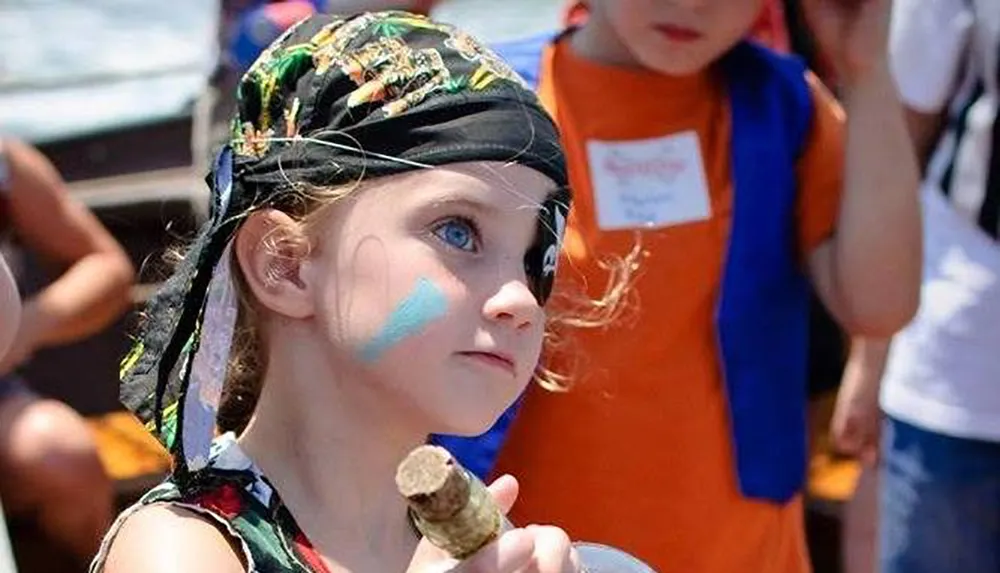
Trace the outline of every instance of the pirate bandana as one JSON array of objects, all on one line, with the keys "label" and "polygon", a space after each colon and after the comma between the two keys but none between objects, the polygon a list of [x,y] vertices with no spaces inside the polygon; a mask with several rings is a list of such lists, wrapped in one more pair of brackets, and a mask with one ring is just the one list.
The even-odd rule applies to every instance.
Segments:
[{"label": "pirate bandana", "polygon": [[148,303],[146,323],[121,366],[121,400],[174,455],[176,479],[190,477],[206,466],[238,312],[238,298],[230,271],[230,243],[245,216],[257,208],[292,210],[297,209],[300,185],[335,186],[370,178],[465,161],[503,161],[534,168],[556,184],[540,208],[536,242],[525,255],[524,266],[529,285],[540,304],[544,304],[552,288],[559,248],[570,201],[565,163],[556,128],[522,80],[492,52],[466,33],[426,18],[402,12],[384,12],[345,17],[315,15],[291,27],[262,54],[240,81],[230,140],[219,153],[207,181],[211,188],[210,217],[174,274]]}]

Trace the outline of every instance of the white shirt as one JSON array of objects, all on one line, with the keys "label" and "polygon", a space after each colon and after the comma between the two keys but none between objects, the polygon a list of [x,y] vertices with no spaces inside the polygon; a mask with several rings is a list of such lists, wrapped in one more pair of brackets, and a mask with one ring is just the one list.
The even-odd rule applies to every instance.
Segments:
[{"label": "white shirt", "polygon": [[882,387],[882,407],[889,415],[933,431],[959,437],[1000,441],[1000,247],[996,217],[1000,195],[1000,173],[991,173],[996,121],[1000,64],[1000,0],[895,0],[891,32],[890,60],[903,101],[911,108],[928,114],[948,110],[948,124],[935,150],[922,191],[924,226],[924,264],[920,308],[912,323],[894,338]]}]

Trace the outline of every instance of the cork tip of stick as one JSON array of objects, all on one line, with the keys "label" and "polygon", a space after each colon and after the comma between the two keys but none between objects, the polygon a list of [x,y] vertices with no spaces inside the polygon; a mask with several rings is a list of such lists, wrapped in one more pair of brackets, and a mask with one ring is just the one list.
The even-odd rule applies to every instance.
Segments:
[{"label": "cork tip of stick", "polygon": [[431,521],[440,521],[448,519],[456,514],[468,503],[470,495],[470,485],[464,471],[446,449],[436,446],[426,445],[417,448],[408,455],[397,468],[396,481],[398,490],[409,502],[414,511],[423,519]]}]

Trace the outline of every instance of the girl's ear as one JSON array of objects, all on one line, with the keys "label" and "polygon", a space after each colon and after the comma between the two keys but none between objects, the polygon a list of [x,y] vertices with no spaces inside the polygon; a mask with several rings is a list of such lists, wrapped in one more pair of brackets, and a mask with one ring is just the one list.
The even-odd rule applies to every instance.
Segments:
[{"label": "girl's ear", "polygon": [[251,213],[241,227],[235,239],[235,254],[245,282],[259,304],[272,311],[288,318],[309,318],[314,312],[314,299],[311,291],[313,286],[302,269],[310,250],[310,242],[301,225],[284,212],[271,209],[265,209]]}]

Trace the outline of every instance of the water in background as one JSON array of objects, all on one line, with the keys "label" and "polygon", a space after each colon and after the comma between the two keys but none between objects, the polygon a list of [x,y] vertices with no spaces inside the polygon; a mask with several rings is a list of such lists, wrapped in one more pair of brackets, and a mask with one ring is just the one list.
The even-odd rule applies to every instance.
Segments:
[{"label": "water in background", "polygon": [[[39,143],[190,114],[195,101],[203,91],[218,58],[216,45],[220,0],[0,0],[0,132]],[[457,25],[490,43],[534,35],[557,28],[565,0],[443,0],[434,11],[434,17]]]},{"label": "water in background", "polygon": [[188,112],[193,100],[203,89],[216,61],[215,42],[219,10],[217,0],[0,0],[0,131],[35,141],[61,139],[109,128],[164,119]]}]

